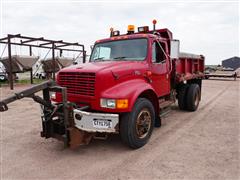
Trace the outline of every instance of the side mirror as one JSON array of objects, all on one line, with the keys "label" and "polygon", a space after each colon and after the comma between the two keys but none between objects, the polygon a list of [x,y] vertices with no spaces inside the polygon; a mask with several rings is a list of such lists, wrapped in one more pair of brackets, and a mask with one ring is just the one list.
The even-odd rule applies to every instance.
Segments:
[{"label": "side mirror", "polygon": [[180,41],[178,40],[171,40],[170,47],[171,47],[170,50],[170,58],[173,59],[178,59],[179,57]]}]

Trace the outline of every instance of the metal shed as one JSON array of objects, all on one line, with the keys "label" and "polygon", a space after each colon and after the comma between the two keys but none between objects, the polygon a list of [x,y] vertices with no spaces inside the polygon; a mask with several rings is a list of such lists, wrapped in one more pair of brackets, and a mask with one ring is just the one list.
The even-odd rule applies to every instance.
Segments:
[{"label": "metal shed", "polygon": [[240,57],[235,56],[233,57],[222,61],[222,66],[225,68],[232,68],[234,70],[238,69],[240,66]]}]

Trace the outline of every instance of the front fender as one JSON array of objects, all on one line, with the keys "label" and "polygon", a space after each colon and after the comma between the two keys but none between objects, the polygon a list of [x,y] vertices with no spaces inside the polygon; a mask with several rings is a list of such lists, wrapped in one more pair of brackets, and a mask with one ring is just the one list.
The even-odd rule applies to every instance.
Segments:
[{"label": "front fender", "polygon": [[155,92],[151,85],[152,84],[147,83],[144,79],[133,79],[135,80],[130,80],[120,83],[119,84],[108,89],[103,92],[102,91],[101,97],[105,98],[114,99],[128,99],[129,103],[129,105],[127,109],[120,110],[118,109],[114,109],[110,111],[114,112],[120,112],[118,111],[125,112],[130,112],[132,109],[136,100],[141,93],[147,90],[151,90]]}]

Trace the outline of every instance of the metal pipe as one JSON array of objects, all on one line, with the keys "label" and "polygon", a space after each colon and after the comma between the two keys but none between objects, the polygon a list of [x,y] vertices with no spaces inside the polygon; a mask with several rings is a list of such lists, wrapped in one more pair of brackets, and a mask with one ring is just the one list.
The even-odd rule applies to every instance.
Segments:
[{"label": "metal pipe", "polygon": [[[31,44],[27,44],[15,43],[11,42],[12,45],[29,46],[35,47],[39,48],[43,48],[50,49],[53,47],[40,46]],[[58,48],[54,48],[57,50],[70,51],[83,52],[83,50],[71,49],[66,49]],[[7,44],[9,43],[7,42],[1,42],[0,40],[0,43]],[[77,46],[82,47],[83,47],[85,46],[79,45]]]},{"label": "metal pipe", "polygon": [[32,55],[32,46],[29,46],[29,53],[31,57]]},{"label": "metal pipe", "polygon": [[86,61],[86,56],[84,46],[83,48],[83,63],[87,62]]},{"label": "metal pipe", "polygon": [[[60,43],[65,44],[71,45],[76,44],[74,43],[71,43],[60,40],[55,40],[45,39],[41,37],[42,38],[36,38],[25,36],[21,36],[21,34],[14,34],[16,35],[9,34],[13,37],[25,39],[32,40],[38,40],[48,42]],[[85,45],[81,44],[75,43],[77,44],[79,45],[77,46],[83,46]],[[8,38],[4,38],[0,39],[1,42],[1,40],[5,40]]]},{"label": "metal pipe", "polygon": [[60,51],[60,57],[62,57],[62,55],[63,51],[61,49]]},{"label": "metal pipe", "polygon": [[77,43],[70,43],[66,44],[55,46],[59,48],[60,47],[62,47],[71,45],[75,46],[73,45],[78,46],[80,44]]},{"label": "metal pipe", "polygon": [[11,47],[11,37],[13,36],[9,35],[8,36],[8,52],[9,66],[9,71],[8,78],[10,82],[10,89],[13,90],[13,79],[12,66],[12,62]]},{"label": "metal pipe", "polygon": [[20,41],[22,44],[35,41],[43,40],[45,38],[42,37],[40,38],[36,38],[24,41],[20,40],[22,41]]},{"label": "metal pipe", "polygon": [[[33,69],[31,67],[30,74],[30,79],[32,85],[33,83]],[[29,46],[29,53],[31,57],[32,55],[32,46]]]},{"label": "metal pipe", "polygon": [[56,60],[55,62],[55,54],[54,50],[55,46],[54,48],[55,45],[53,41],[52,46],[52,53],[53,67],[53,80],[55,80],[55,68],[56,70],[55,64]]}]

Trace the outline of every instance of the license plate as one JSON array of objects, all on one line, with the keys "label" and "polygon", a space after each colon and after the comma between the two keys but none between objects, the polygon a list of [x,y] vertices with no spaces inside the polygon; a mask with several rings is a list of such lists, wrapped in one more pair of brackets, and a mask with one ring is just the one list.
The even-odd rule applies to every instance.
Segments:
[{"label": "license plate", "polygon": [[98,128],[105,129],[112,128],[112,121],[111,120],[103,119],[93,119],[93,127]]}]

